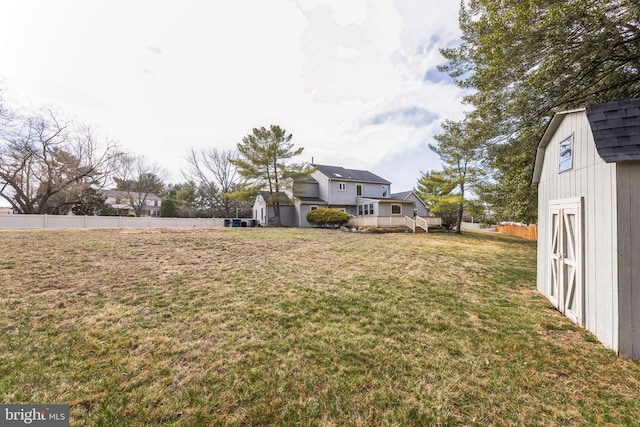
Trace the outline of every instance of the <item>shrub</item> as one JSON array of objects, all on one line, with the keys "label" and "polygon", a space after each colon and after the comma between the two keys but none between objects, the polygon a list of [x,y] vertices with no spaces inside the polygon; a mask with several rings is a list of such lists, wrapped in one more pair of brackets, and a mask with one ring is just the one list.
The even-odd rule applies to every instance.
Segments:
[{"label": "shrub", "polygon": [[349,221],[349,215],[345,212],[336,209],[324,208],[320,208],[311,211],[307,213],[306,218],[309,223],[326,227],[331,227],[339,226],[345,224]]},{"label": "shrub", "polygon": [[163,217],[176,217],[177,215],[177,207],[175,202],[171,199],[165,199],[161,201],[161,205],[160,216]]}]

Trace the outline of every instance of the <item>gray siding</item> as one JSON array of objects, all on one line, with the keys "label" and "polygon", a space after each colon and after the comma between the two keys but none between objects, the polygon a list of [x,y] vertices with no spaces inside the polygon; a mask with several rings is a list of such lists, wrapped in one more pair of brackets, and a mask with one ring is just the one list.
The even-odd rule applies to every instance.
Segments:
[{"label": "gray siding", "polygon": [[617,178],[618,198],[617,202],[618,244],[618,310],[620,318],[619,343],[619,351],[622,355],[635,359],[640,359],[640,228],[637,223],[637,219],[640,212],[640,163],[635,161],[630,163],[618,163]]},{"label": "gray siding", "polygon": [[296,183],[295,186],[294,191],[297,196],[308,197],[319,197],[319,186],[317,182],[311,183]]},{"label": "gray siding", "polygon": [[[538,290],[545,295],[549,295],[550,280],[549,261],[550,232],[548,224],[549,218],[549,201],[581,197],[583,201],[584,251],[584,326],[590,330],[608,347],[618,350],[617,293],[616,281],[617,277],[616,258],[617,247],[616,210],[616,164],[607,164],[597,155],[590,128],[584,112],[567,113],[546,148],[538,189],[539,207],[538,228],[538,267],[537,274]],[[573,169],[558,174],[559,150],[559,143],[574,132],[573,159]]]},{"label": "gray siding", "polygon": [[[362,197],[366,197],[381,198],[382,196],[382,189],[383,185],[386,185],[388,190],[387,197],[390,197],[391,192],[390,185],[375,183],[377,184],[371,183],[363,183],[363,193]],[[355,190],[355,184],[354,186],[354,192]]]},{"label": "gray siding", "polygon": [[297,215],[296,220],[296,226],[303,227],[314,227],[316,226],[307,222],[306,217],[307,213],[311,210],[311,206],[316,206],[319,208],[326,208],[326,205],[322,203],[312,204],[303,204],[297,201],[295,210]]},{"label": "gray siding", "polygon": [[[329,199],[324,198],[322,199],[327,200],[328,204],[332,207],[336,205],[356,205],[356,183],[353,182],[332,180],[329,183],[330,192]],[[339,186],[341,182],[346,184],[346,191],[340,191]]]},{"label": "gray siding", "polygon": [[425,217],[429,214],[427,209],[423,202],[414,194],[416,193],[411,193],[405,200],[414,202],[417,209],[417,215],[421,217]]},{"label": "gray siding", "polygon": [[298,213],[297,223],[296,225],[300,227],[311,227],[312,225],[307,222],[306,217],[307,214],[310,210],[311,205],[309,205],[297,204],[297,209],[296,209]]},{"label": "gray siding", "polygon": [[[357,196],[356,187],[359,183],[363,188],[363,193],[361,197],[367,197],[378,198],[382,197],[382,186],[384,185],[388,188],[387,197],[390,197],[391,191],[391,185],[386,183],[381,183],[361,182],[347,179],[343,180],[336,178],[329,178],[317,170],[311,176],[318,181],[318,192],[317,197],[327,201],[330,207],[340,207],[353,206],[357,205]],[[346,191],[339,191],[340,181],[346,185]]]},{"label": "gray siding", "polygon": [[[397,216],[401,217],[406,216],[412,218],[413,216],[413,205],[409,203],[404,203],[383,202],[379,203],[378,202],[377,211],[378,216]],[[397,204],[401,206],[401,214],[394,214],[392,215],[391,208],[393,204]]]},{"label": "gray siding", "polygon": [[[286,227],[295,226],[296,224],[295,210],[293,205],[280,205],[280,213],[281,225]],[[275,225],[275,214],[273,206],[268,206],[268,216],[267,221],[264,225],[271,226]]]}]

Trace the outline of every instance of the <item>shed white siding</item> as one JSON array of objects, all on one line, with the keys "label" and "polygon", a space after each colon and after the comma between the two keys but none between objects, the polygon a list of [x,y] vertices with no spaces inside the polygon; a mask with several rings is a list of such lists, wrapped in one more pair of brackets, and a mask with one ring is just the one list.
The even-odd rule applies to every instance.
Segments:
[{"label": "shed white siding", "polygon": [[[616,191],[616,164],[607,164],[600,157],[596,151],[590,126],[583,110],[564,114],[562,121],[546,146],[538,190],[539,217],[538,260],[537,280],[539,292],[549,296],[550,276],[549,242],[550,238],[549,221],[549,201],[582,197],[583,204],[584,306],[584,326],[596,334],[603,344],[618,351],[618,299],[616,283],[618,274],[616,257],[618,241]],[[572,169],[559,173],[559,143],[572,134],[574,135],[573,148],[573,165]]]}]

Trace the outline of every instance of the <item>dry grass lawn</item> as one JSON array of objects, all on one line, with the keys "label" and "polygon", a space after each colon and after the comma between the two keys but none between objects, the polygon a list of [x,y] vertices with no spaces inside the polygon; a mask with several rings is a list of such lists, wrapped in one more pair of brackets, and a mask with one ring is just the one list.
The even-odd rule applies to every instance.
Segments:
[{"label": "dry grass lawn", "polygon": [[0,231],[0,401],[4,403],[70,403],[72,425],[138,426],[251,425],[399,425],[640,425],[640,364],[620,359],[553,309],[535,290],[535,243],[495,234],[365,234],[309,229],[224,229],[144,230]]}]

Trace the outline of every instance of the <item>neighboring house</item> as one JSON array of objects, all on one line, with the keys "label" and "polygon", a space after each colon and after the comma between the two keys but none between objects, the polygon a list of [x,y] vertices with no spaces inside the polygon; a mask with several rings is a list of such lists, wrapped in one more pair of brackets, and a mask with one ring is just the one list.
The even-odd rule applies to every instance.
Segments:
[{"label": "neighboring house", "polygon": [[11,207],[0,207],[0,215],[13,214],[14,212],[13,208]]},{"label": "neighboring house", "polygon": [[556,308],[576,323],[587,328],[606,346],[626,357],[640,360],[640,228],[637,221],[640,216],[640,99],[595,105],[580,109],[556,113],[538,145],[532,182],[538,186],[538,249],[537,288]]},{"label": "neighboring house", "polygon": [[115,210],[115,215],[120,216],[128,216],[136,214],[131,203],[131,198],[137,204],[144,203],[141,216],[159,217],[160,213],[162,198],[154,194],[136,193],[131,193],[126,191],[116,190],[101,190],[100,193],[106,198],[105,203]]},{"label": "neighboring house", "polygon": [[[294,184],[294,192],[287,194],[287,202],[281,205],[281,222],[283,226],[294,226],[307,227],[312,226],[306,220],[306,214],[313,209],[322,208],[329,208],[341,210],[349,214],[352,218],[351,222],[356,225],[395,226],[410,225],[414,217],[414,209],[421,216],[427,216],[426,205],[412,192],[399,193],[393,196],[391,192],[391,182],[368,171],[348,169],[342,167],[322,165],[314,165],[316,169],[307,181]],[[262,225],[272,225],[276,222],[273,217],[273,208],[267,204],[269,193],[262,193],[256,199],[254,206],[254,218]]]}]

